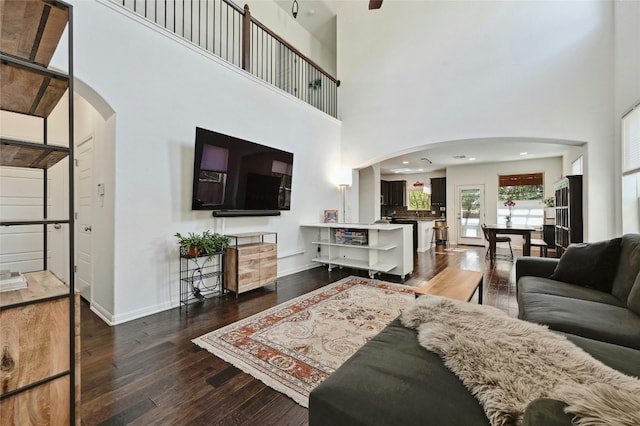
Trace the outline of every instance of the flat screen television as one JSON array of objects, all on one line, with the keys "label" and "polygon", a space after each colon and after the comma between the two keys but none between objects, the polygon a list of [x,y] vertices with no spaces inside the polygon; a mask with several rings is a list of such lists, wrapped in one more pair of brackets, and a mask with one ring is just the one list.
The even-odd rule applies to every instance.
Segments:
[{"label": "flat screen television", "polygon": [[230,215],[265,215],[278,214],[283,210],[290,210],[293,161],[293,154],[288,152],[216,132],[196,127],[192,203],[192,210],[211,210],[215,212],[226,212]]}]

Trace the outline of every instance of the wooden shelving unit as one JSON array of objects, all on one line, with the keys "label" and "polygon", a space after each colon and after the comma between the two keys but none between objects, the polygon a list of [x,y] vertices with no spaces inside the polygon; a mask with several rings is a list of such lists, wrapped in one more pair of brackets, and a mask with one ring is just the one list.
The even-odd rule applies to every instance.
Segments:
[{"label": "wooden shelving unit", "polygon": [[582,175],[573,175],[563,178],[554,184],[555,194],[555,234],[556,256],[560,257],[569,244],[583,242],[583,213],[582,190]]},{"label": "wooden shelving unit", "polygon": [[[3,330],[0,336],[0,345],[3,349],[3,367],[0,373],[3,385],[0,401],[0,415],[3,424],[32,424],[35,418],[41,424],[80,425],[80,319],[79,294],[75,290],[73,261],[74,257],[73,182],[73,54],[72,6],[57,0],[26,0],[18,1],[0,0],[0,108],[5,111],[30,116],[42,121],[43,143],[0,138],[0,166],[41,169],[43,178],[43,217],[32,219],[1,219],[0,226],[43,225],[43,260],[42,271],[23,273],[28,283],[27,288],[0,293],[0,320]],[[61,160],[69,157],[68,175],[69,189],[69,218],[51,220],[47,216],[47,170]],[[68,224],[69,278],[67,284],[47,269],[47,227],[59,223]],[[69,147],[48,145],[47,118],[65,94],[69,100],[68,121]],[[67,36],[68,73],[61,73],[47,68],[55,51],[60,44],[66,28]]]}]

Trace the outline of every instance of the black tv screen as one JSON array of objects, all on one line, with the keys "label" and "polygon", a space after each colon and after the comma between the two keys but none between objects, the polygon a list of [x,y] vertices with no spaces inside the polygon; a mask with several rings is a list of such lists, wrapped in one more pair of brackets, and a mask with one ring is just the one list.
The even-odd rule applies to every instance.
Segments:
[{"label": "black tv screen", "polygon": [[192,205],[192,210],[267,211],[290,210],[293,157],[292,153],[196,127]]}]

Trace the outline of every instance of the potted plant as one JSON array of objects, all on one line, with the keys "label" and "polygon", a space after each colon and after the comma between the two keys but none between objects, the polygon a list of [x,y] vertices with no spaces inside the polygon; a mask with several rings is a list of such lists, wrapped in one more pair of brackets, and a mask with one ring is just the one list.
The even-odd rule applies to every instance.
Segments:
[{"label": "potted plant", "polygon": [[195,234],[190,232],[185,236],[181,235],[178,231],[175,235],[178,239],[181,254],[185,256],[194,257],[205,255],[211,255],[222,251],[228,247],[230,241],[229,237],[216,233],[212,233],[208,230],[200,234]]},{"label": "potted plant", "polygon": [[201,236],[195,234],[190,231],[185,237],[178,232],[175,235],[178,239],[180,250],[181,255],[192,257],[196,257],[200,254],[201,246]]},{"label": "potted plant", "polygon": [[230,242],[230,238],[226,236],[222,235],[218,233],[212,233],[207,230],[201,235],[200,244],[201,254],[209,254],[209,255],[220,252],[224,250],[228,247]]}]

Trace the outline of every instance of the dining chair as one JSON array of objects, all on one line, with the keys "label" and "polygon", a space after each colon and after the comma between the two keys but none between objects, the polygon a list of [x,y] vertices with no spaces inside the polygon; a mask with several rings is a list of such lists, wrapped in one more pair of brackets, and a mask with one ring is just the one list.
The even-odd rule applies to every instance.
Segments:
[{"label": "dining chair", "polygon": [[[496,252],[497,250],[497,244],[500,243],[508,243],[511,255],[512,260],[514,257],[511,244],[511,238],[507,236],[503,236],[495,235],[496,247]],[[489,255],[490,247],[490,236],[485,224],[484,223],[481,227],[483,231],[484,236],[486,240],[489,244],[489,247],[486,252],[485,257]]]}]

